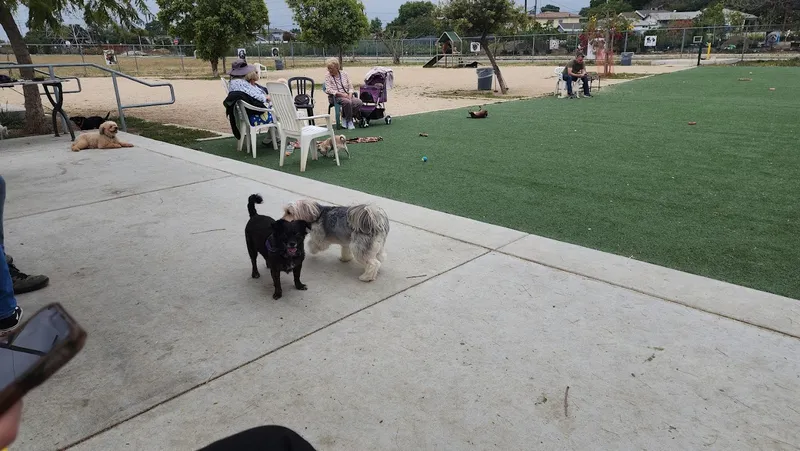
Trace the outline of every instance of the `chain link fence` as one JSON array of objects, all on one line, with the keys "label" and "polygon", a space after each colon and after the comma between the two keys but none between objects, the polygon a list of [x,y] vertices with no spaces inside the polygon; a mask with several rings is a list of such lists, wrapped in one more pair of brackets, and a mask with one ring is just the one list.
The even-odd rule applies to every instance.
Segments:
[{"label": "chain link fence", "polygon": [[[726,26],[701,28],[661,28],[653,30],[617,34],[611,44],[617,56],[622,52],[635,52],[635,60],[678,58],[693,58],[710,43],[714,55],[739,55],[743,58],[777,58],[798,56],[800,52],[800,37],[777,26],[758,26],[736,27]],[[154,44],[142,36],[132,43],[106,44],[34,44],[28,45],[35,62],[90,62],[101,65],[106,62],[105,53],[111,51],[115,54],[117,69],[133,75],[154,76],[211,76],[210,64],[197,58],[193,45]],[[538,34],[488,37],[488,44],[498,61],[522,63],[565,59],[580,49],[586,51],[587,37],[580,33]],[[368,64],[391,64],[395,55],[402,63],[413,64],[426,61],[442,51],[436,36],[387,42],[373,39],[361,41],[344,52],[346,61]],[[324,58],[339,55],[335,49],[310,45],[299,41],[259,43],[244,46],[249,61],[271,66],[277,58],[283,60],[285,67],[319,66]],[[486,62],[485,51],[472,52],[471,43],[480,41],[478,37],[465,37],[453,47],[465,60]],[[231,48],[218,68],[223,73],[237,54],[237,48]],[[13,52],[7,43],[0,46],[0,60],[15,61]]]}]

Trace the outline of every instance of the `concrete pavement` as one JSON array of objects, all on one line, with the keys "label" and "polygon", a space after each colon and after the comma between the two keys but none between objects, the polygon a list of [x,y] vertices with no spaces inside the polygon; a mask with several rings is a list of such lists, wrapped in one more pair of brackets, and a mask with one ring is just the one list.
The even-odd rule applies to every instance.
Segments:
[{"label": "concrete pavement", "polygon": [[[0,141],[0,170],[9,188],[5,214],[6,246],[24,271],[49,274],[50,288],[19,297],[28,313],[49,302],[60,301],[90,333],[86,348],[72,363],[27,398],[21,435],[13,450],[193,449],[257,424],[282,424],[297,430],[321,450],[418,449],[795,449],[800,447],[800,360],[800,304],[793,300],[418,207],[138,137],[124,137],[138,146],[123,150],[69,152],[67,140],[48,137]],[[357,265],[340,263],[334,250],[307,259],[304,271],[305,293],[293,289],[285,275],[284,298],[273,302],[268,277],[253,281],[243,239],[247,196],[257,191],[265,197],[261,212],[279,216],[281,204],[302,196],[339,204],[376,200],[394,221],[387,246],[389,256],[376,283],[362,284]]]}]

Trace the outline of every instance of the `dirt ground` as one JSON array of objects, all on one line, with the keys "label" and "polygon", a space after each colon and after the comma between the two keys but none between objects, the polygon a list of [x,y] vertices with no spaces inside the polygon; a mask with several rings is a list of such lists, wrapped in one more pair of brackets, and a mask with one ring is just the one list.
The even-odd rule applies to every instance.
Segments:
[{"label": "dirt ground", "polygon": [[[510,90],[507,96],[493,95],[476,91],[477,77],[474,69],[421,68],[404,66],[395,69],[395,87],[390,93],[386,111],[393,116],[473,106],[516,98],[540,96],[554,91],[556,82],[554,72],[555,66],[506,66],[502,71]],[[231,132],[221,104],[225,94],[221,80],[161,80],[148,78],[147,81],[169,81],[174,87],[176,99],[175,105],[130,109],[125,114],[162,123],[170,123],[224,132]],[[82,93],[65,94],[65,109],[69,115],[104,115],[109,111],[116,116],[116,103],[111,78],[81,78]],[[128,80],[119,79],[120,93],[123,104],[136,104],[169,100],[169,88],[150,88]],[[296,76],[309,76],[321,84],[326,70],[322,67],[318,69],[306,68],[267,73],[264,78],[268,81]],[[616,67],[616,72],[651,74],[674,72],[689,67],[684,65]],[[2,89],[0,93],[0,104],[23,105],[21,90]],[[317,101],[316,113],[327,113],[327,98],[319,88],[314,94]],[[369,67],[349,67],[348,71],[354,82],[361,81]],[[602,81],[602,86],[626,81],[609,79]],[[75,89],[73,82],[65,85],[65,89]],[[588,66],[589,71],[594,70],[594,66]],[[49,106],[45,98],[45,107]]]}]

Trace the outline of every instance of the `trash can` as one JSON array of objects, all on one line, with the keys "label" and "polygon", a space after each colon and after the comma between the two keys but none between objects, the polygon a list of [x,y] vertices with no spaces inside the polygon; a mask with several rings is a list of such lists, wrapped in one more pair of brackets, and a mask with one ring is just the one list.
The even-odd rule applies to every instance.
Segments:
[{"label": "trash can", "polygon": [[493,74],[493,68],[476,68],[478,83],[477,90],[492,90]]},{"label": "trash can", "polygon": [[283,70],[284,68],[284,64],[283,60],[277,59],[275,61],[275,67],[276,71]]},{"label": "trash can", "polygon": [[624,66],[631,66],[632,64],[632,58],[634,54],[634,52],[622,52],[621,55],[621,65]]}]

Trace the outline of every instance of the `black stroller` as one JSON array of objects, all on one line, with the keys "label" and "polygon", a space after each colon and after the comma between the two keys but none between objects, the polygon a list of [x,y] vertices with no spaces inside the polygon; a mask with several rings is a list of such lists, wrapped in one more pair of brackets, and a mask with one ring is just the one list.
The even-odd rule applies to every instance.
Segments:
[{"label": "black stroller", "polygon": [[360,109],[361,117],[359,125],[362,128],[370,126],[370,121],[383,119],[386,124],[391,124],[392,120],[391,116],[386,114],[385,107],[385,103],[388,99],[387,92],[393,85],[393,73],[392,69],[383,67],[373,67],[367,74],[365,78],[365,84],[361,86],[360,90],[359,97],[363,104]]}]

